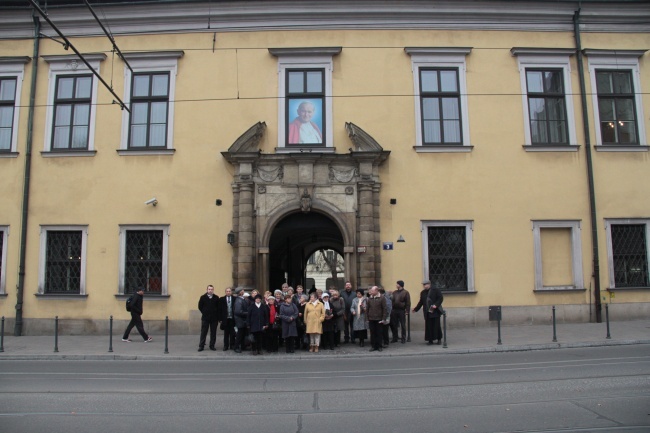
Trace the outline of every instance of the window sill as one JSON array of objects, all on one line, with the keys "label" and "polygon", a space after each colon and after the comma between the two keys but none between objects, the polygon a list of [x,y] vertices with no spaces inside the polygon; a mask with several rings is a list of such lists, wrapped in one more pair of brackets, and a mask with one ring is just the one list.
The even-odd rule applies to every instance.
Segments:
[{"label": "window sill", "polygon": [[149,150],[139,149],[118,149],[117,151],[118,155],[123,156],[140,156],[163,155],[172,155],[175,153],[175,149],[153,149]]},{"label": "window sill", "polygon": [[556,286],[550,287],[544,287],[540,289],[534,289],[533,293],[555,293],[576,292],[584,292],[587,290],[584,288],[578,288],[574,286]]},{"label": "window sill", "polygon": [[93,150],[53,150],[49,151],[42,151],[41,154],[44,157],[91,157],[96,155],[97,151]]},{"label": "window sill", "polygon": [[577,145],[523,145],[524,150],[527,152],[577,152],[581,146]]},{"label": "window sill", "polygon": [[441,291],[444,296],[449,295],[475,295],[479,292],[475,291],[447,291],[441,290]]},{"label": "window sill", "polygon": [[612,292],[619,291],[650,291],[650,287],[622,287],[618,288],[614,287],[615,288],[608,288],[604,290]]},{"label": "window sill", "polygon": [[599,152],[646,152],[650,150],[650,146],[644,145],[595,145],[594,149]]},{"label": "window sill", "polygon": [[8,294],[6,293],[0,293],[0,298],[7,298],[8,296]]},{"label": "window sill", "polygon": [[306,146],[293,146],[291,147],[276,147],[275,152],[280,154],[295,153],[335,153],[335,147],[311,146],[312,147]]},{"label": "window sill", "polygon": [[19,153],[17,152],[0,152],[0,158],[14,158],[18,157]]},{"label": "window sill", "polygon": [[[165,301],[169,299],[171,295],[167,295],[149,294],[145,293],[143,297],[143,299],[148,300]],[[133,294],[117,294],[114,296],[118,299],[125,300]]]},{"label": "window sill", "polygon": [[431,145],[427,146],[413,146],[413,147],[417,153],[467,153],[471,152],[474,146],[455,145]]},{"label": "window sill", "polygon": [[85,299],[89,296],[86,294],[47,294],[37,293],[34,295],[38,298],[45,299],[55,299],[59,300],[64,299]]}]

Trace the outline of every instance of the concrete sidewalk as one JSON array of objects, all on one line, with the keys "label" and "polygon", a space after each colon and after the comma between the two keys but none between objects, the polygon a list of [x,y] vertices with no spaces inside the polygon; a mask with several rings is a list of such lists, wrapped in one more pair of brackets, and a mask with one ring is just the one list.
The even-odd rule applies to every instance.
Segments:
[{"label": "concrete sidewalk", "polygon": [[154,342],[144,343],[135,330],[131,335],[132,343],[121,342],[121,329],[112,336],[112,352],[109,352],[109,336],[58,336],[58,352],[54,352],[55,344],[54,336],[5,336],[0,360],[181,360],[306,359],[310,358],[411,356],[418,355],[540,350],[583,347],[641,344],[650,344],[650,320],[609,322],[611,338],[607,339],[607,323],[558,324],[556,328],[557,342],[553,342],[553,325],[501,326],[501,344],[498,344],[498,331],[495,323],[485,327],[447,328],[447,348],[437,345],[429,346],[424,342],[423,331],[411,331],[411,342],[392,344],[381,352],[369,352],[369,347],[361,348],[357,345],[343,344],[333,351],[323,349],[317,354],[301,351],[287,355],[282,348],[276,353],[254,357],[248,352],[237,354],[231,350],[226,352],[222,350],[223,335],[220,329],[217,335],[217,351],[206,350],[197,353],[199,335],[169,335],[167,345],[169,353],[165,353],[165,335],[153,334]]}]

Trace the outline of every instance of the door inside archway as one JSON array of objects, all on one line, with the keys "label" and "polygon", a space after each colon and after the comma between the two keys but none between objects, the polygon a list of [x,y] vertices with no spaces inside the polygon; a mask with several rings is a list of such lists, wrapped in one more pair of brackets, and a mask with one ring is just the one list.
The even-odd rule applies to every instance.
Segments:
[{"label": "door inside archway", "polygon": [[305,274],[308,258],[315,252],[321,250],[332,250],[342,256],[344,246],[343,237],[340,230],[334,221],[322,214],[314,212],[306,213],[300,213],[290,214],[278,223],[271,234],[269,245],[269,288],[273,290],[278,289],[285,282],[294,287],[300,283],[307,289],[305,278]]}]

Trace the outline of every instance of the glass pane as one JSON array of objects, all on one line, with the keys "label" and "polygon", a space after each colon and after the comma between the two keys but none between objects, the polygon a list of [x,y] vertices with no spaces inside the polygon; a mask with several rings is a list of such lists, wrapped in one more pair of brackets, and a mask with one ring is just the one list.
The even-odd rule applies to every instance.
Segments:
[{"label": "glass pane", "polygon": [[59,126],[63,125],[68,126],[70,125],[71,118],[72,106],[70,105],[58,105],[56,108],[55,121],[55,125]]},{"label": "glass pane", "polygon": [[92,77],[82,77],[77,79],[76,98],[84,98],[88,99],[91,95],[91,89]]},{"label": "glass pane", "polygon": [[10,128],[0,128],[0,150],[9,150],[11,146],[11,137],[12,129]]},{"label": "glass pane", "polygon": [[445,92],[457,92],[457,82],[456,75],[457,77],[456,71],[440,71],[441,85],[441,90]]},{"label": "glass pane", "polygon": [[563,93],[563,83],[562,76],[561,72],[557,71],[545,71],[544,74],[545,86],[546,92],[555,93]]},{"label": "glass pane", "polygon": [[142,124],[148,122],[148,103],[134,103],[131,108],[132,124]]},{"label": "glass pane", "polygon": [[289,93],[304,93],[305,86],[304,85],[304,72],[288,72],[288,84],[289,90],[288,88]]},{"label": "glass pane", "polygon": [[152,110],[151,121],[153,123],[166,123],[167,109],[167,102],[156,102],[151,104],[151,112]]},{"label": "glass pane", "polygon": [[12,79],[6,79],[1,81],[0,82],[0,100],[5,101],[14,101],[15,97],[16,84],[16,80]]},{"label": "glass pane", "polygon": [[558,98],[546,98],[547,119],[552,120],[564,120],[565,116],[564,99]]},{"label": "glass pane", "polygon": [[423,119],[426,120],[436,119],[440,119],[439,104],[439,98],[423,98]]},{"label": "glass pane", "polygon": [[601,122],[601,127],[602,137],[603,143],[617,143],[616,136],[616,131],[615,122],[610,121],[608,122]]},{"label": "glass pane", "polygon": [[543,86],[542,73],[539,71],[527,71],[526,74],[528,93],[539,93],[543,92]]},{"label": "glass pane", "polygon": [[165,140],[166,128],[164,124],[152,124],[150,128],[150,146],[165,146]]},{"label": "glass pane", "polygon": [[621,120],[635,120],[634,101],[630,99],[618,99],[616,102],[616,119]]},{"label": "glass pane", "polygon": [[548,143],[549,141],[547,136],[546,125],[546,121],[536,121],[531,119],[531,138],[532,142],[537,144],[544,143]]},{"label": "glass pane", "polygon": [[312,93],[323,93],[322,73],[319,71],[312,71],[307,73],[307,92]]},{"label": "glass pane", "polygon": [[444,143],[461,143],[460,122],[456,120],[446,120],[443,122],[444,134]]},{"label": "glass pane", "polygon": [[611,77],[611,73],[607,72],[599,72],[596,74],[597,86],[597,92],[600,94],[611,94],[613,87]]},{"label": "glass pane", "polygon": [[612,99],[605,99],[601,98],[598,102],[599,106],[599,112],[601,121],[610,121],[615,119],[615,114],[614,116],[615,111],[614,100]]},{"label": "glass pane", "polygon": [[439,121],[424,121],[424,143],[441,143],[440,125]]},{"label": "glass pane", "polygon": [[619,121],[619,143],[633,144],[637,144],[636,133],[636,122],[627,122]]},{"label": "glass pane", "polygon": [[72,148],[83,148],[83,149],[87,148],[88,126],[73,126],[72,144]]},{"label": "glass pane", "polygon": [[90,105],[76,105],[74,110],[74,114],[73,125],[82,125],[87,126],[89,123]]},{"label": "glass pane", "polygon": [[0,107],[0,127],[6,128],[7,127],[12,127],[13,122],[14,108],[13,106],[2,106],[4,107]]},{"label": "glass pane", "polygon": [[63,77],[58,79],[57,99],[69,99],[73,97],[73,90],[74,78],[70,77]]},{"label": "glass pane", "polygon": [[613,74],[614,89],[614,93],[618,93],[627,94],[633,93],[632,87],[631,76],[630,72],[617,72]]},{"label": "glass pane", "polygon": [[550,143],[568,143],[567,135],[566,130],[566,121],[550,121],[548,122],[550,133]]},{"label": "glass pane", "polygon": [[168,84],[169,78],[167,74],[162,75],[153,75],[153,81],[152,96],[168,96]]},{"label": "glass pane", "polygon": [[132,125],[131,130],[131,136],[130,147],[146,147],[146,133],[147,129],[146,125]]},{"label": "glass pane", "polygon": [[444,120],[456,120],[460,119],[459,106],[459,102],[457,98],[442,98],[443,116]]},{"label": "glass pane", "polygon": [[134,75],[132,94],[137,97],[145,96],[149,96],[149,87],[150,75]]},{"label": "glass pane", "polygon": [[422,92],[439,92],[438,83],[438,71],[428,71],[424,70],[426,71],[421,71],[421,86]]},{"label": "glass pane", "polygon": [[546,115],[545,102],[543,98],[529,98],[529,116],[531,121],[536,120],[542,120],[546,119]]},{"label": "glass pane", "polygon": [[56,127],[54,130],[53,148],[57,149],[68,148],[69,144],[69,139],[70,129],[67,125],[62,127]]}]

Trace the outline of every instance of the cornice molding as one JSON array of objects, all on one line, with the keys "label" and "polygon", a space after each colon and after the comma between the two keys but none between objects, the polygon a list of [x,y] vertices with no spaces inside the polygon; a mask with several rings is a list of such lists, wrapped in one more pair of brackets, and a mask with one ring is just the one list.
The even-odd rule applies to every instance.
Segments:
[{"label": "cornice molding", "polygon": [[586,56],[591,57],[617,57],[638,58],[642,57],[648,50],[617,50],[595,49],[584,49],[583,52]]},{"label": "cornice molding", "polygon": [[525,55],[546,56],[571,56],[576,53],[576,49],[558,48],[520,47],[513,47],[510,51],[513,56]]},{"label": "cornice molding", "polygon": [[343,47],[300,47],[298,48],[269,48],[268,50],[271,55],[278,57],[295,57],[318,56],[327,56],[332,57],[341,53]]},{"label": "cornice molding", "polygon": [[[40,57],[48,63],[67,62],[79,59],[79,57],[75,54],[70,55],[44,55]],[[84,59],[90,62],[93,61],[104,61],[107,56],[103,53],[81,53]]]}]

